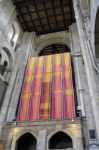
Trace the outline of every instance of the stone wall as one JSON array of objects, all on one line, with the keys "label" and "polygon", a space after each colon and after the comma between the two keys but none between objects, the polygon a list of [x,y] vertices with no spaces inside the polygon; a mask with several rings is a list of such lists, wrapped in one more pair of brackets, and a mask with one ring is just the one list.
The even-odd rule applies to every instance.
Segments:
[{"label": "stone wall", "polygon": [[[73,123],[72,120],[56,121],[47,121],[35,122],[31,122],[25,123],[27,122],[19,123],[15,126],[12,125],[8,125],[10,129],[8,133],[8,136],[5,142],[5,150],[15,150],[16,142],[20,137],[26,133],[31,133],[37,140],[37,150],[46,150],[50,149],[48,147],[50,138],[56,133],[60,131],[61,131],[65,133],[70,136],[73,142],[73,149],[76,150],[83,150],[82,134],[81,123],[79,119],[75,119]],[[40,144],[40,140],[42,141]],[[42,131],[43,135],[41,133]],[[44,135],[45,132],[45,137]],[[42,144],[43,142],[43,146]]]},{"label": "stone wall", "polygon": [[[2,88],[1,92],[0,93],[0,98],[2,102],[2,105],[0,107],[0,132],[1,130],[3,125],[5,121],[6,116],[8,109],[10,101],[13,88],[16,76],[17,74],[17,70],[15,74],[15,72],[13,68],[15,67],[15,63],[17,55],[14,48],[11,44],[11,43],[8,38],[8,34],[11,27],[14,21],[16,21],[18,22],[16,18],[16,11],[14,5],[13,5],[11,0],[4,0],[0,1],[0,52],[2,55],[1,65],[0,63],[1,66],[2,64],[5,59],[8,63],[8,69],[5,76],[0,75],[0,80],[1,80],[0,84],[0,88]],[[21,42],[21,38],[23,34],[23,32],[20,26],[19,24],[20,34],[17,42],[19,43]]]},{"label": "stone wall", "polygon": [[0,79],[0,108],[2,106],[4,95],[7,85],[5,82]]},{"label": "stone wall", "polygon": [[[3,126],[8,122],[13,124],[13,120],[16,120],[15,115],[22,84],[24,78],[24,74],[28,58],[32,56],[38,56],[40,51],[45,47],[51,44],[57,43],[60,44],[66,44],[70,48],[74,69],[76,86],[77,102],[79,107],[77,108],[81,109],[82,114],[81,118],[86,116],[86,120],[84,120],[84,123],[76,122],[81,129],[81,123],[84,135],[86,145],[93,143],[89,138],[89,130],[96,130],[98,138],[99,140],[99,131],[98,127],[99,123],[99,105],[98,107],[99,101],[99,80],[91,58],[89,50],[94,52],[93,59],[95,55],[95,23],[97,10],[99,6],[99,0],[91,0],[90,5],[87,10],[87,5],[86,0],[82,1],[80,0],[79,3],[82,12],[83,18],[76,13],[77,27],[75,23],[70,27],[69,31],[60,32],[49,34],[38,36],[34,33],[27,33],[29,32],[23,33],[23,32],[16,18],[16,12],[11,0],[2,0],[0,3],[0,50],[5,48],[5,51],[9,57],[10,63],[11,65],[9,75],[7,79],[3,79],[0,75],[0,87],[5,90],[5,81],[7,84],[7,88],[5,92],[1,91],[1,96],[0,98],[4,97],[2,101],[2,106],[0,110],[0,130],[5,137]],[[58,125],[54,125],[50,123],[45,125],[45,123],[38,127],[38,123],[31,123],[31,125],[26,123],[22,124],[22,128],[20,123],[19,125],[18,123],[17,128],[20,132],[19,136],[17,134],[17,138],[23,134],[28,131],[32,133],[37,137],[40,130],[46,129],[47,133],[47,141],[50,137],[50,135],[60,129],[68,132],[67,129],[68,123],[63,121]],[[15,20],[19,25],[20,30],[20,34],[18,39],[19,47],[18,51],[15,54],[14,48],[9,41],[7,36],[10,28]],[[6,126],[9,134],[13,131],[12,125],[10,130],[10,126]],[[11,137],[8,141],[8,147],[11,146]],[[91,50],[88,45],[90,40],[92,48]],[[81,18],[85,22],[84,23],[84,29],[83,27]],[[81,143],[82,134],[76,144],[80,140]],[[93,142],[97,144],[97,139]],[[75,150],[81,149],[76,147]],[[68,129],[72,131],[72,128]],[[59,122],[54,123],[58,124]],[[15,143],[12,144],[15,145]],[[71,122],[69,125],[70,126]],[[10,140],[10,145],[9,143]],[[13,139],[13,135],[12,136]]]}]

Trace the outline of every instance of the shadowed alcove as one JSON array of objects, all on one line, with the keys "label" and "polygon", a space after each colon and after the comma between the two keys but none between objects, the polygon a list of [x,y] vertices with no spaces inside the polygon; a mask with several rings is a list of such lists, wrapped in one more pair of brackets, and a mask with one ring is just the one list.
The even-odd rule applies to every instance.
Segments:
[{"label": "shadowed alcove", "polygon": [[58,132],[51,137],[49,141],[49,149],[62,149],[73,148],[73,146],[72,139],[69,137],[71,136],[69,136],[65,133],[61,131]]},{"label": "shadowed alcove", "polygon": [[16,150],[36,150],[37,141],[35,137],[30,133],[26,133],[20,137],[17,141],[16,146]]}]

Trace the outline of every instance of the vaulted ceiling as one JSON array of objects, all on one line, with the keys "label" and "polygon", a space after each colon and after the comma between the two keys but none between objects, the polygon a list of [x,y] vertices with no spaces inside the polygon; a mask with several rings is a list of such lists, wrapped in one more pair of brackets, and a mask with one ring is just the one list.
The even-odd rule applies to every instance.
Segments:
[{"label": "vaulted ceiling", "polygon": [[28,31],[30,32],[35,31],[37,34],[38,35],[50,33],[60,31],[68,30],[70,25],[74,22],[75,22],[75,20],[73,8],[72,0],[13,0],[14,5],[15,4],[17,12],[17,16],[20,23],[24,31]]}]

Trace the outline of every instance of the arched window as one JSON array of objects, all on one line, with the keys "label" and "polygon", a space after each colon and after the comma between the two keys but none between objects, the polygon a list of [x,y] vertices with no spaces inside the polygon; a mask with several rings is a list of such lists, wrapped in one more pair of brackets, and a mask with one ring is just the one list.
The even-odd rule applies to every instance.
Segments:
[{"label": "arched window", "polygon": [[60,44],[54,44],[50,45],[46,47],[40,52],[39,56],[47,55],[58,54],[68,52],[70,51],[68,47],[68,46]]},{"label": "arched window", "polygon": [[16,146],[16,150],[36,150],[37,141],[35,137],[30,133],[26,133],[20,137],[17,141]]},{"label": "arched window", "polygon": [[69,137],[71,136],[69,136],[65,133],[61,131],[58,132],[51,137],[49,141],[49,149],[64,149],[73,148],[73,146],[72,139]]}]

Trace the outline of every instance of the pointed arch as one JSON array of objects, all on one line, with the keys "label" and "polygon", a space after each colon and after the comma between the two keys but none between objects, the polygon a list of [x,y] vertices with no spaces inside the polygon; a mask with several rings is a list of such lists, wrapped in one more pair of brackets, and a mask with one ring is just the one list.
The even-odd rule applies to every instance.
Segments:
[{"label": "pointed arch", "polygon": [[35,137],[34,138],[34,134],[33,136],[30,132],[28,132],[26,133],[22,135],[21,134],[21,138],[20,136],[18,140],[17,138],[16,145],[16,150],[36,150],[37,141]]},{"label": "pointed arch", "polygon": [[59,131],[57,132],[53,135],[52,136],[49,140],[49,149],[62,149],[73,148],[73,143],[71,137],[69,135],[62,131]]}]

